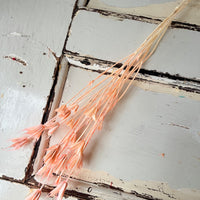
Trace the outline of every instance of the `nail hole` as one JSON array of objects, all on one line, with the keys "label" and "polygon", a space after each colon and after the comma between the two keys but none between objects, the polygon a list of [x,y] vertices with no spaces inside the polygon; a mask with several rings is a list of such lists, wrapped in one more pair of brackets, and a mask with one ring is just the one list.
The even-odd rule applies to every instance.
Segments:
[{"label": "nail hole", "polygon": [[23,72],[21,71],[18,73],[23,74]]},{"label": "nail hole", "polygon": [[118,63],[114,65],[114,67],[119,68],[123,65],[120,63]]},{"label": "nail hole", "polygon": [[88,59],[85,59],[79,62],[83,63],[81,64],[90,65],[91,64]]},{"label": "nail hole", "polygon": [[25,88],[27,86],[25,85],[21,86]]},{"label": "nail hole", "polygon": [[92,191],[92,187],[89,187],[87,191],[90,193]]},{"label": "nail hole", "polygon": [[43,55],[46,55],[45,51],[44,53],[43,51]]}]

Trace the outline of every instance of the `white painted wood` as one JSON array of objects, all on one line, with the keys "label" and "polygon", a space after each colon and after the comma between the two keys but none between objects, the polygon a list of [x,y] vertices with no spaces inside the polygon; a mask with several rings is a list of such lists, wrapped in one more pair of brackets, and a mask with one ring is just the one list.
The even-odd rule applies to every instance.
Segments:
[{"label": "white painted wood", "polygon": [[[120,21],[116,18],[105,17],[97,13],[85,11],[79,11],[74,20],[72,25],[71,32],[66,48],[67,50],[79,53],[80,55],[98,58],[115,62],[128,55],[138,48],[150,33],[154,30],[157,25],[131,20],[126,20]],[[198,32],[181,29],[169,29],[160,44],[158,48],[154,54],[143,67],[150,70],[155,70],[159,72],[166,72],[173,75],[178,74],[181,76],[191,78],[200,79],[200,71],[199,67],[200,63],[199,57],[193,52],[200,52],[200,44],[199,46],[200,33]]]},{"label": "white painted wood", "polygon": [[[48,51],[47,46],[60,55],[62,50],[68,26],[70,22],[74,1],[65,1],[61,0],[44,2],[45,1],[15,1],[1,1],[0,11],[1,15],[0,24],[1,29],[0,36],[0,41],[1,45],[0,52],[0,134],[0,158],[0,176],[4,175],[18,179],[23,179],[25,174],[25,169],[28,164],[33,148],[33,144],[30,145],[17,151],[10,151],[7,147],[11,144],[10,139],[18,137],[21,135],[20,131],[25,128],[41,123],[43,113],[43,109],[46,105],[48,96],[53,82],[52,78],[56,64],[56,60]],[[22,60],[22,63],[16,61]],[[14,57],[15,60],[10,59]]]},{"label": "white painted wood", "polygon": [[[88,172],[83,170],[78,177],[91,182],[100,182],[109,184],[111,181],[116,182],[114,186],[123,188],[126,191],[134,190],[138,192],[141,188],[138,184],[137,180],[145,182],[144,187],[153,189],[149,181],[153,181],[157,188],[162,188],[163,192],[161,191],[163,199],[169,199],[164,194],[168,187],[173,188],[171,195],[177,198],[180,194],[184,196],[182,192],[178,195],[174,189],[188,188],[188,190],[197,189],[200,187],[199,179],[200,179],[199,173],[200,167],[199,163],[200,139],[199,131],[200,117],[199,113],[200,109],[199,101],[183,96],[181,91],[168,90],[166,93],[161,93],[165,91],[164,86],[158,85],[156,90],[152,91],[150,83],[137,82],[137,87],[132,87],[122,101],[120,101],[114,111],[107,116],[102,131],[95,134],[84,155],[84,163],[83,167],[92,170]],[[78,92],[84,85],[96,77],[97,73],[78,68],[70,67],[68,77],[63,94],[62,103]],[[62,130],[54,135],[51,140],[51,144],[59,140],[66,133]],[[144,193],[150,194],[157,198],[161,197],[149,190]],[[123,179],[123,183],[115,180]],[[193,199],[198,199],[200,193]],[[128,184],[128,189],[124,186]],[[194,192],[190,194],[196,196]],[[170,184],[167,186],[163,183]]]},{"label": "white painted wood", "polygon": [[[185,95],[188,96],[193,96],[194,92],[198,92],[199,94],[200,88],[199,84],[200,83],[196,82],[174,79],[170,79],[166,77],[162,77],[153,75],[149,75],[140,73],[137,76],[137,78],[142,80],[145,81],[151,82],[153,86],[153,83],[163,84],[166,86],[168,86],[168,89],[171,90],[172,88],[171,89],[172,85],[174,88],[181,88],[182,92],[187,91],[192,91],[190,92],[185,92]],[[93,58],[87,58],[80,56],[74,55],[69,52],[64,56],[66,56],[69,63],[78,67],[95,71],[102,72],[110,67],[113,64],[108,64],[107,62],[98,60]],[[110,72],[117,69],[112,68],[114,69],[109,70]],[[84,61],[87,60],[87,61],[85,64]],[[90,65],[87,64],[90,63]]]},{"label": "white painted wood", "polygon": [[[128,0],[119,1],[115,0],[90,0],[88,7],[93,8],[117,12],[123,14],[131,14],[141,16],[143,16],[151,18],[162,19],[168,16],[173,9],[179,4],[180,0],[142,0],[138,1]],[[178,15],[175,19],[177,21],[183,22],[200,25],[200,11],[199,13],[200,6],[200,1],[198,0],[192,0],[188,5],[183,14]]]},{"label": "white painted wood", "polygon": [[[22,200],[26,198],[33,189],[31,189],[24,185],[3,180],[0,180],[0,194],[1,200]],[[47,196],[47,193],[43,193],[40,199],[41,200],[48,200],[52,199]],[[76,198],[69,197],[68,200],[75,200]],[[63,198],[63,200],[66,200],[66,198]]]},{"label": "white painted wood", "polygon": [[9,200],[14,199],[18,200],[25,199],[28,194],[30,190],[29,188],[20,184],[14,183],[8,182],[10,181],[0,180],[0,194],[1,200]]},{"label": "white painted wood", "polygon": [[[129,200],[141,200],[142,198],[137,197],[132,194],[123,193],[121,192],[117,192],[113,190],[110,190],[110,188],[100,187],[90,183],[73,180],[69,184],[67,188],[69,190],[75,190],[78,192],[90,195],[96,196],[100,199],[113,200],[118,200],[119,198],[123,198]],[[55,110],[59,105],[62,98],[63,92],[64,86],[65,88],[66,77],[68,73],[69,65],[67,62],[66,57],[64,57],[60,65],[59,78],[55,88],[55,96],[49,116],[50,119],[54,116],[55,112]],[[34,168],[33,175],[37,173],[38,170],[42,167],[44,154],[45,154],[49,144],[49,140],[47,134],[43,133],[40,144],[38,154],[35,160],[34,164]],[[45,182],[45,183],[54,187],[55,179],[51,179],[51,181]],[[41,182],[43,183],[41,179],[37,174],[34,178],[36,181]],[[62,133],[65,134],[65,131]],[[52,141],[55,142],[55,140]]]},{"label": "white painted wood", "polygon": [[[49,119],[51,119],[55,114],[55,109],[58,108],[59,105],[62,97],[65,84],[67,78],[69,65],[67,60],[66,57],[63,57],[60,64],[59,69],[60,67],[59,73],[59,77],[56,84],[54,92],[54,99],[52,103],[51,108],[49,115]],[[39,147],[38,154],[35,160],[33,168],[34,168],[33,173],[33,175],[37,173],[37,172],[41,167],[43,163],[43,158],[46,152],[46,148],[48,147],[48,142],[49,138],[47,134],[44,132],[41,138],[40,146]]]},{"label": "white painted wood", "polygon": [[[140,7],[149,5],[154,4],[161,4],[169,2],[174,2],[174,0],[160,0],[162,1],[158,0],[144,0],[136,1],[126,0],[122,2],[122,1],[111,0],[105,1],[107,0],[103,0],[101,1],[105,4],[106,3],[111,6],[116,7],[130,8],[131,7]],[[91,0],[89,3],[89,5],[94,4],[94,1],[96,0]]]},{"label": "white painted wood", "polygon": [[[100,183],[92,181],[88,181],[89,179],[82,178],[81,176],[76,176],[77,179],[71,179],[68,183],[67,190],[69,191],[73,191],[77,192],[78,195],[79,193],[79,198],[84,199],[106,200],[117,200],[121,199],[132,200],[144,200],[144,198],[139,197],[133,194],[134,193],[123,192],[123,187],[121,191],[112,188],[101,185],[105,179],[104,178],[101,173],[101,176],[102,180]],[[45,184],[49,186],[54,186],[55,188],[55,182],[58,177],[54,174],[48,181],[41,179],[41,177],[37,175],[34,177],[36,181],[41,182],[39,183]],[[80,171],[82,172],[77,174],[81,175],[85,174],[83,175],[93,176],[93,178],[97,178],[98,176],[98,172],[93,171],[85,172],[87,173]],[[54,137],[53,141],[51,139],[51,142],[55,142],[55,137]],[[109,184],[110,186],[110,181]]]},{"label": "white painted wood", "polygon": [[[1,70],[0,77],[0,89],[1,93],[0,106],[0,120],[1,138],[0,142],[2,150],[0,152],[1,159],[0,164],[0,174],[20,179],[24,178],[24,170],[28,163],[32,153],[33,145],[30,145],[23,149],[16,151],[12,151],[4,149],[11,144],[10,139],[21,136],[21,130],[27,127],[36,125],[41,123],[43,112],[43,108],[45,108],[47,100],[53,81],[52,77],[56,63],[53,57],[48,57],[47,55],[43,55],[43,52],[46,52],[46,48],[36,44],[34,44],[26,38],[18,37],[6,37],[1,39],[2,47],[0,51],[0,58],[1,56],[0,65]],[[2,58],[6,55],[12,53],[21,56],[27,63],[27,67],[17,62],[10,59]],[[17,166],[18,170],[15,170]]]},{"label": "white painted wood", "polygon": [[87,0],[78,0],[78,6],[80,7],[84,7],[86,3]]},{"label": "white painted wood", "polygon": [[1,3],[0,12],[2,16],[0,21],[1,25],[1,35],[8,35],[16,32],[23,35],[33,41],[40,44],[50,48],[60,57],[61,53],[71,19],[73,8],[75,1],[73,0],[51,0],[47,2],[38,0],[34,1],[30,0],[25,1],[21,0],[17,1],[13,0],[9,0],[5,1],[1,0],[0,3]]}]

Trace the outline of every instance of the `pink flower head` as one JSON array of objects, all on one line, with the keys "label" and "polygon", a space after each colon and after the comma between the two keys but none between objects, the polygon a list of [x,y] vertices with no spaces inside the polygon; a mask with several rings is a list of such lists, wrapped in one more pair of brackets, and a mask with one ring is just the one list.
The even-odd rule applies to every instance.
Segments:
[{"label": "pink flower head", "polygon": [[80,142],[72,146],[71,150],[73,150],[75,152],[74,155],[71,156],[67,163],[68,164],[67,168],[69,169],[67,170],[72,170],[76,168],[80,168],[82,165],[83,150],[85,142],[83,141]]},{"label": "pink flower head", "polygon": [[69,128],[73,130],[76,125],[77,125],[78,122],[79,121],[72,118],[70,120],[66,122],[66,124]]},{"label": "pink flower head", "polygon": [[67,107],[66,105],[63,105],[59,107],[59,108],[55,110],[57,112],[57,116],[62,120],[66,120],[71,113],[71,112]]},{"label": "pink flower head", "polygon": [[61,144],[63,145],[63,149],[64,149],[71,145],[72,143],[73,145],[76,139],[76,135],[72,129],[70,133],[69,131],[68,134],[62,139]]},{"label": "pink flower head", "polygon": [[39,200],[39,199],[41,195],[41,189],[35,189],[37,190],[33,190],[35,191],[31,193],[25,200]]},{"label": "pink flower head", "polygon": [[53,119],[52,117],[52,119],[48,121],[44,124],[45,130],[48,130],[48,135],[51,136],[59,127],[60,125],[57,121],[55,116]]},{"label": "pink flower head", "polygon": [[74,112],[77,112],[78,108],[79,110],[79,105],[75,103],[72,103],[70,107],[70,110],[74,110]]},{"label": "pink flower head", "polygon": [[14,143],[9,147],[13,147],[14,149],[18,149],[34,140],[36,140],[37,141],[40,137],[44,129],[43,125],[40,124],[39,126],[28,128],[23,130],[24,136],[18,137],[20,138],[15,138],[11,140]]},{"label": "pink flower head", "polygon": [[62,177],[60,176],[62,175],[58,176],[55,182],[56,185],[59,185],[59,182],[60,184]]},{"label": "pink flower head", "polygon": [[95,122],[96,120],[96,115],[98,110],[97,107],[91,107],[90,109],[85,112],[85,115],[89,117],[90,118],[92,118]]},{"label": "pink flower head", "polygon": [[58,158],[54,168],[55,169],[54,172],[58,174],[58,173],[63,171],[63,169],[64,171],[67,165],[68,159],[68,155],[66,154],[62,154],[64,155],[59,156],[59,158]]},{"label": "pink flower head", "polygon": [[49,136],[50,136],[58,129],[59,125],[56,125],[56,126],[50,129],[49,128],[48,135]]},{"label": "pink flower head", "polygon": [[41,167],[37,173],[37,175],[41,176],[43,178],[47,178],[47,180],[51,177],[53,173],[53,169],[47,166],[48,165],[43,165],[45,166]]},{"label": "pink flower head", "polygon": [[44,130],[44,125],[40,124],[40,125],[33,127],[29,127],[31,128],[24,129],[24,134],[26,134],[30,136],[28,137],[38,140],[39,139],[41,135]]},{"label": "pink flower head", "polygon": [[59,183],[56,188],[52,190],[49,194],[50,197],[54,197],[57,196],[57,199],[55,200],[62,200],[63,196],[68,184],[67,183],[66,181],[63,181]]},{"label": "pink flower head", "polygon": [[11,140],[13,143],[14,144],[10,145],[10,147],[15,149],[16,150],[27,144],[32,140],[28,138],[29,137],[23,136],[19,138],[14,138]]},{"label": "pink flower head", "polygon": [[81,168],[82,164],[82,152],[80,152],[82,151],[78,152],[75,154],[68,160],[68,164],[67,169],[71,171],[72,170],[76,168]]},{"label": "pink flower head", "polygon": [[48,153],[44,156],[44,160],[45,164],[51,165],[54,164],[54,163],[59,155],[60,153],[60,145],[56,144],[57,145],[54,145],[50,147],[47,149]]},{"label": "pink flower head", "polygon": [[71,151],[82,152],[83,150],[83,149],[85,142],[86,141],[82,140],[80,141],[75,143],[70,146]]}]

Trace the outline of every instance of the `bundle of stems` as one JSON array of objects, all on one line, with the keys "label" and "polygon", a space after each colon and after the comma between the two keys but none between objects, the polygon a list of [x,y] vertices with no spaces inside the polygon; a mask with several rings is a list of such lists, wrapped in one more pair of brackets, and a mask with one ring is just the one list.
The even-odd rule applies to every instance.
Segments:
[{"label": "bundle of stems", "polygon": [[[68,181],[77,168],[81,168],[83,153],[91,138],[95,131],[101,129],[105,117],[116,105],[125,94],[137,75],[142,65],[155,51],[160,41],[164,35],[172,20],[185,6],[190,0],[184,0],[149,36],[141,45],[137,50],[128,56],[117,62],[102,73],[98,77],[92,81],[65,104],[56,109],[56,115],[51,119],[45,123],[38,126],[25,129],[22,137],[13,139],[11,147],[15,149],[21,148],[23,146],[32,141],[37,141],[44,131],[48,131],[49,136],[56,133],[56,130],[62,125],[67,126],[67,130],[65,136],[56,144],[49,147],[44,158],[44,163],[41,169],[36,173],[48,180],[54,172],[59,175],[55,183],[56,187],[49,194],[50,197],[57,197],[57,200],[61,200],[67,187]],[[27,200],[38,200],[40,197],[43,185],[41,188],[36,190],[25,199]],[[123,63],[120,68],[115,68],[119,63]],[[104,76],[106,72],[110,74],[105,76]]]}]

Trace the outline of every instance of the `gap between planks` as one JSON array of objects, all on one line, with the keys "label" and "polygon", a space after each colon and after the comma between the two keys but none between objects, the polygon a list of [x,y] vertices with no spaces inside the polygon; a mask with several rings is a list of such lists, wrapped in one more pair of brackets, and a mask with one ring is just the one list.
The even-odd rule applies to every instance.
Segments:
[{"label": "gap between planks", "polygon": [[[71,20],[68,28],[67,35],[64,42],[62,50],[62,53],[60,57],[57,57],[56,54],[49,49],[52,54],[55,58],[57,62],[55,67],[53,77],[52,75],[53,81],[53,82],[48,98],[44,111],[44,113],[42,119],[42,124],[44,123],[50,118],[54,115],[54,111],[58,106],[60,102],[65,82],[66,82],[68,70],[68,65],[67,61],[64,56],[64,52],[65,48],[69,35],[73,19],[78,9],[78,4],[79,0],[76,0],[74,4],[73,11],[72,10]],[[32,177],[32,175],[35,171],[34,166],[36,165],[38,169],[38,166],[41,159],[40,157],[45,154],[44,153],[44,149],[41,148],[42,145],[44,145],[44,139],[41,137],[36,143],[33,150],[30,160],[25,170],[25,176],[23,180],[25,182]],[[39,161],[38,158],[38,154],[42,154],[39,156]],[[45,141],[47,138],[47,136],[45,136]]]},{"label": "gap between planks", "polygon": [[[177,75],[173,75],[166,73],[158,72],[154,70],[151,70],[141,69],[136,80],[137,80],[145,82],[158,84],[168,86],[172,88],[177,89],[193,94],[200,94],[200,80],[197,80],[179,76]],[[66,51],[65,54],[68,60],[68,62],[76,67],[85,68],[83,69],[94,71],[100,73],[102,73],[105,69],[114,64],[113,62],[103,60],[89,57],[81,56],[77,53]]]},{"label": "gap between planks", "polygon": [[[125,19],[133,20],[147,23],[154,24],[158,24],[163,21],[162,20],[157,18],[152,18],[144,16],[140,16],[131,14],[118,13],[113,11],[110,11],[99,9],[84,7],[78,7],[80,8],[76,11],[82,10],[86,10],[84,11],[99,13],[99,14],[107,17],[111,17],[115,18],[120,21],[120,20],[122,21]],[[200,26],[195,24],[185,23],[187,22],[172,21],[171,25],[169,26],[172,28],[176,28],[185,29],[189,30],[196,31],[200,32]]]}]

